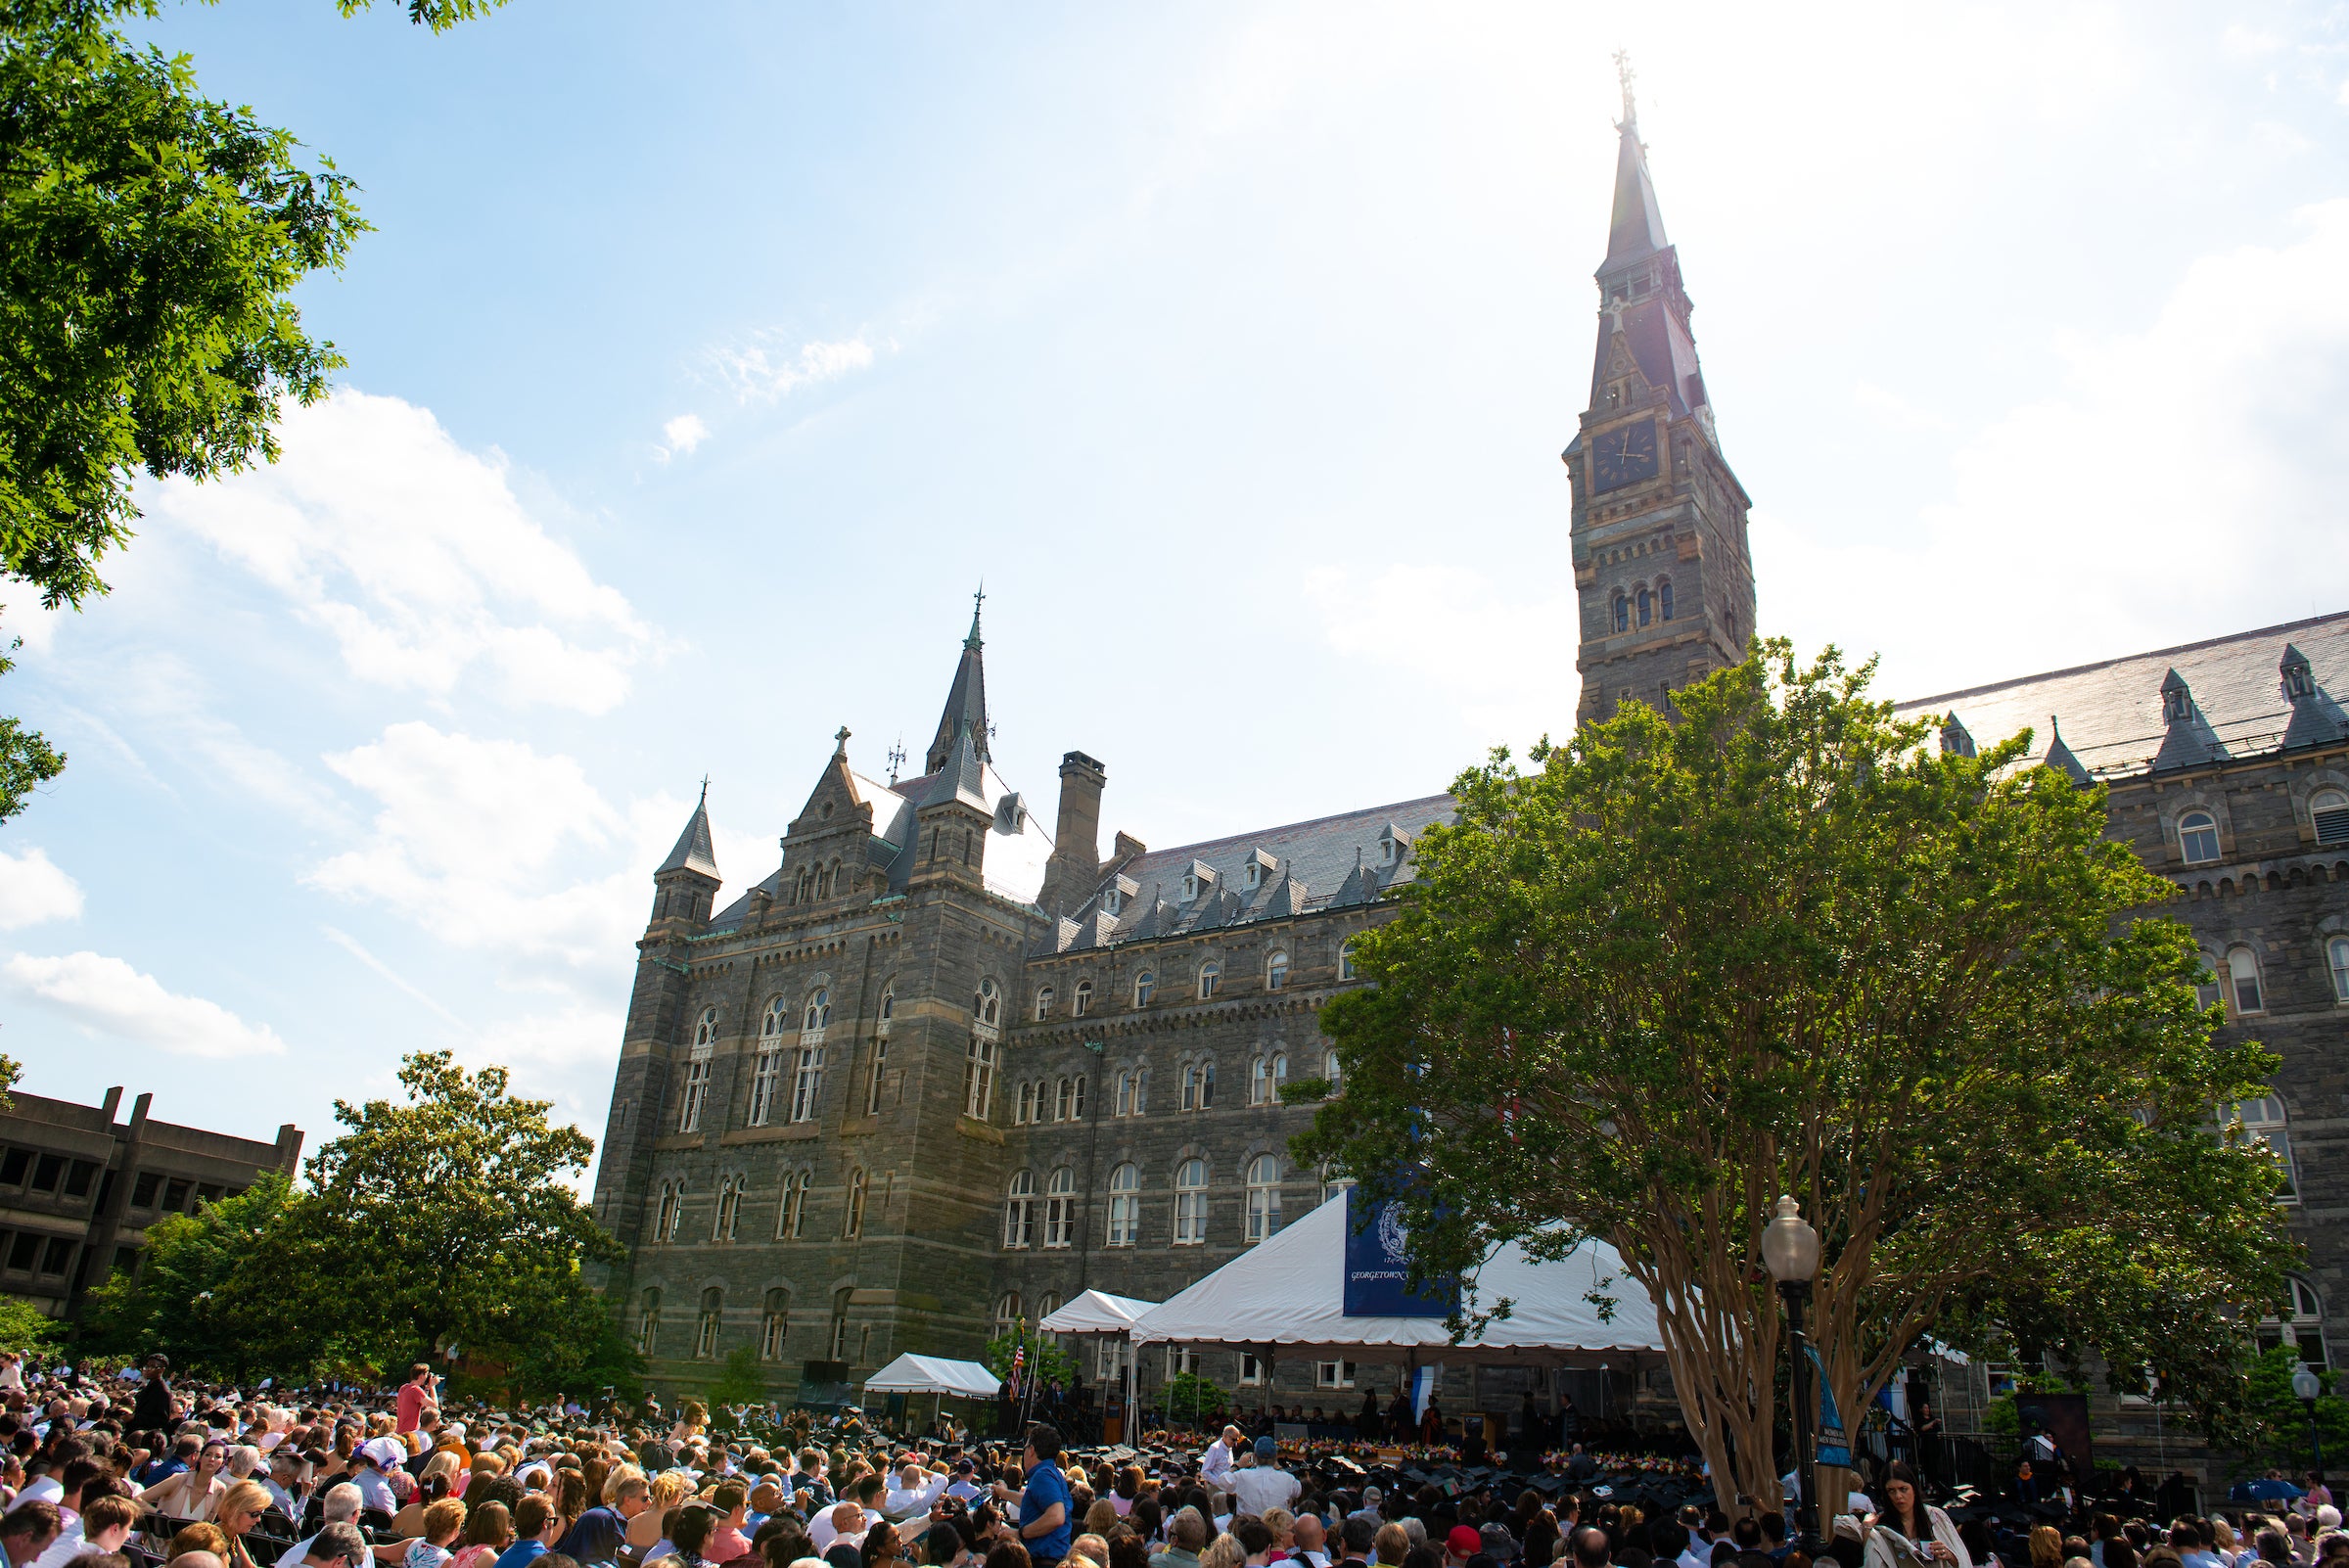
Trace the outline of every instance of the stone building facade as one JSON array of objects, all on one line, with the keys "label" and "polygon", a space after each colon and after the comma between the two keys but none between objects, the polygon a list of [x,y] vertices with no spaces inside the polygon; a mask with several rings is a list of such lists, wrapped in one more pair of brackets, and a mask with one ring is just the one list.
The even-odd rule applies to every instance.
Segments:
[{"label": "stone building facade", "polygon": [[[1163,1300],[1324,1198],[1324,1182],[1287,1155],[1313,1109],[1279,1102],[1283,1084],[1328,1076],[1317,1009],[1350,981],[1347,942],[1387,913],[1418,834],[1451,809],[1438,794],[1161,851],[1102,828],[1108,767],[1081,751],[1064,756],[1051,826],[994,770],[976,612],[919,776],[878,778],[854,765],[845,728],[765,877],[722,909],[705,803],[656,874],[594,1197],[599,1216],[631,1249],[607,1285],[665,1388],[699,1386],[732,1349],[753,1345],[784,1388],[810,1362],[843,1362],[853,1379],[906,1351],[967,1357],[1014,1320],[1034,1321],[1083,1288]],[[2284,1055],[2274,1094],[2239,1113],[2286,1158],[2296,1185],[2285,1201],[2310,1260],[2269,1330],[2323,1360],[2349,1277],[2349,1170],[2339,1158],[2349,1130],[2349,722],[2328,694],[2349,684],[2349,615],[1924,699],[1903,709],[1935,716],[1953,747],[2049,722],[2040,759],[2111,787],[2112,831],[2181,888],[2173,912],[2202,939],[2233,1021]],[[1756,626],[1745,494],[1726,462],[1689,330],[1690,308],[1628,104],[1621,138],[1589,403],[1568,447],[1584,720],[1633,696],[1668,707],[1671,691],[1738,658]],[[1350,1405],[1360,1396],[1346,1366],[1280,1363],[1268,1375],[1284,1402]],[[1574,1388],[1585,1410],[1670,1389],[1661,1368],[1627,1367]],[[1227,1387],[1267,1373],[1226,1353],[1201,1367]],[[1482,1405],[1513,1402],[1528,1373],[1487,1380]],[[1146,1389],[1170,1369],[1157,1358],[1139,1369]]]},{"label": "stone building facade", "polygon": [[54,1317],[72,1316],[84,1290],[117,1268],[137,1268],[147,1225],[164,1214],[193,1213],[197,1205],[241,1193],[265,1172],[295,1175],[304,1136],[289,1123],[268,1142],[153,1120],[150,1093],[136,1095],[126,1121],[116,1121],[123,1090],[116,1085],[94,1107],[15,1090],[0,1117],[0,1289],[29,1299]]}]

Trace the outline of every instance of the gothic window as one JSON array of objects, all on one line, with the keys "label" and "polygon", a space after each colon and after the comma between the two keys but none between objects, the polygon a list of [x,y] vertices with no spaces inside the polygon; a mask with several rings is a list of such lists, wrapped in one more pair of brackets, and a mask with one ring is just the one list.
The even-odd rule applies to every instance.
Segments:
[{"label": "gothic window", "polygon": [[682,1207],[682,1188],[678,1182],[670,1181],[662,1184],[652,1238],[655,1242],[667,1242],[672,1240],[678,1228]]},{"label": "gothic window", "polygon": [[994,1329],[996,1338],[1008,1337],[1020,1331],[1024,1323],[1021,1298],[1018,1292],[1010,1291],[999,1297],[995,1307]]},{"label": "gothic window", "polygon": [[760,1354],[761,1360],[772,1360],[780,1359],[783,1350],[788,1316],[788,1291],[777,1286],[766,1291],[761,1318]]},{"label": "gothic window", "polygon": [[1140,1177],[1137,1167],[1130,1162],[1120,1164],[1110,1173],[1107,1244],[1112,1247],[1132,1247],[1138,1238]]},{"label": "gothic window", "polygon": [[1670,579],[1666,578],[1659,581],[1657,589],[1659,619],[1666,622],[1675,620],[1675,607],[1674,588]]},{"label": "gothic window", "polygon": [[1277,1156],[1267,1154],[1256,1157],[1248,1166],[1246,1176],[1246,1240],[1252,1244],[1266,1239],[1280,1228],[1279,1176]]},{"label": "gothic window", "polygon": [[1612,618],[1613,631],[1618,634],[1626,632],[1630,629],[1630,605],[1628,599],[1619,592],[1613,597],[1611,614]]},{"label": "gothic window", "polygon": [[1285,950],[1276,949],[1267,956],[1266,968],[1266,985],[1267,991],[1276,992],[1285,989],[1289,970],[1289,958]]},{"label": "gothic window", "polygon": [[1253,1059],[1251,1066],[1249,1101],[1251,1105],[1262,1105],[1272,1102],[1270,1057],[1262,1055]]},{"label": "gothic window", "polygon": [[1341,1066],[1339,1055],[1333,1048],[1324,1053],[1323,1070],[1323,1077],[1329,1085],[1329,1093],[1334,1094],[1341,1090]]},{"label": "gothic window", "polygon": [[1073,1016],[1082,1017],[1088,1013],[1093,993],[1093,986],[1089,980],[1079,982],[1075,989],[1074,995]]},{"label": "gothic window", "polygon": [[1177,1169],[1174,1182],[1176,1193],[1174,1243],[1178,1246],[1203,1245],[1206,1238],[1208,1208],[1207,1184],[1208,1171],[1205,1160],[1194,1158],[1182,1162]]},{"label": "gothic window", "polygon": [[818,1109],[826,1047],[820,1041],[808,1042],[808,1037],[803,1034],[796,1060],[790,1120],[796,1124],[815,1120]]},{"label": "gothic window", "polygon": [[998,1042],[974,1032],[970,1041],[966,1065],[965,1115],[975,1121],[988,1121],[991,1108],[991,1096],[997,1065]]},{"label": "gothic window", "polygon": [[1113,1105],[1113,1116],[1125,1117],[1132,1114],[1132,1096],[1134,1074],[1129,1071],[1122,1071],[1116,1076]]},{"label": "gothic window", "polygon": [[2196,981],[2196,991],[2198,1005],[2205,1009],[2222,1005],[2224,998],[2223,990],[2217,978],[2217,972],[2224,966],[2211,959],[2208,952],[2200,953],[2204,965],[2203,978]]},{"label": "gothic window", "polygon": [[722,1312],[722,1290],[714,1286],[702,1292],[700,1314],[694,1355],[698,1358],[708,1359],[715,1356]]},{"label": "gothic window", "polygon": [[1074,1221],[1074,1198],[1075,1186],[1073,1171],[1065,1166],[1055,1170],[1047,1180],[1043,1243],[1046,1248],[1068,1248],[1072,1243]]},{"label": "gothic window", "polygon": [[878,1115],[881,1110],[889,1043],[886,1030],[877,1035],[872,1046],[866,1115]]},{"label": "gothic window", "polygon": [[1149,1004],[1155,986],[1155,977],[1151,971],[1145,970],[1136,976],[1133,984],[1134,1005],[1138,1008]]},{"label": "gothic window", "polygon": [[813,894],[813,874],[811,869],[803,867],[799,872],[795,882],[794,903],[804,904],[810,901]]},{"label": "gothic window", "polygon": [[841,859],[835,858],[829,863],[828,874],[831,894],[835,896],[844,895],[847,890],[846,881],[843,874],[843,865]]},{"label": "gothic window", "polygon": [[1057,1121],[1072,1121],[1075,1094],[1074,1082],[1071,1078],[1064,1077],[1058,1080],[1055,1090],[1053,1118]]},{"label": "gothic window", "polygon": [[2285,1299],[2258,1325],[2257,1344],[2262,1352],[2289,1343],[2296,1349],[2300,1360],[2315,1370],[2324,1371],[2328,1363],[2321,1297],[2310,1283],[2297,1275],[2286,1276]]},{"label": "gothic window", "polygon": [[1221,969],[1220,964],[1212,961],[1202,964],[1198,972],[1198,994],[1200,999],[1204,1000],[1212,998],[1220,982]]},{"label": "gothic window", "polygon": [[641,1300],[636,1349],[640,1355],[652,1356],[656,1349],[661,1311],[662,1293],[658,1287],[644,1290]]},{"label": "gothic window", "polygon": [[1073,1079],[1068,1120],[1081,1122],[1084,1120],[1087,1084],[1087,1076],[1081,1074]]},{"label": "gothic window", "polygon": [[705,1009],[697,1024],[684,1080],[678,1129],[681,1133],[691,1133],[700,1130],[709,1089],[718,1012],[714,1006]]},{"label": "gothic window", "polygon": [[878,1018],[879,1033],[886,1036],[889,1032],[894,1015],[895,996],[893,987],[884,992],[880,1004]]},{"label": "gothic window", "polygon": [[1214,1102],[1216,1084],[1216,1064],[1211,1060],[1200,1065],[1198,1108],[1202,1110],[1212,1108]]},{"label": "gothic window", "polygon": [[786,1176],[783,1190],[783,1198],[778,1217],[777,1239],[797,1239],[802,1237],[812,1173],[803,1170]]},{"label": "gothic window", "polygon": [[2318,792],[2311,800],[2310,807],[2318,843],[2328,845],[2349,844],[2349,795],[2336,789]]},{"label": "gothic window", "polygon": [[853,1287],[844,1287],[834,1290],[832,1301],[832,1315],[829,1339],[829,1360],[846,1360],[848,1348],[849,1313]]},{"label": "gothic window", "polygon": [[2255,1100],[2240,1102],[2227,1108],[2222,1117],[2222,1123],[2240,1123],[2247,1143],[2263,1143],[2275,1157],[2284,1183],[2277,1196],[2280,1202],[2298,1202],[2296,1174],[2292,1158],[2287,1113],[2280,1097],[2272,1094]]},{"label": "gothic window", "polygon": [[1270,1103],[1278,1103],[1288,1076],[1288,1065],[1285,1051],[1275,1051],[1271,1058],[1271,1067]]},{"label": "gothic window", "polygon": [[1036,994],[1035,1017],[1036,1021],[1043,1021],[1049,1017],[1056,998],[1054,988],[1047,986],[1039,989]]},{"label": "gothic window", "polygon": [[1341,945],[1339,959],[1339,979],[1344,980],[1352,980],[1357,978],[1357,970],[1354,941],[1349,940]]},{"label": "gothic window", "polygon": [[803,1016],[803,1035],[810,1033],[821,1035],[828,1027],[831,1009],[829,1001],[828,989],[819,988],[809,994]]},{"label": "gothic window", "polygon": [[2187,864],[2196,864],[2217,861],[2221,856],[2220,841],[2215,821],[2206,811],[2191,811],[2179,820],[2180,841]]},{"label": "gothic window", "polygon": [[2265,1011],[2259,967],[2255,954],[2248,947],[2238,946],[2230,949],[2227,956],[2231,988],[2235,1012],[2239,1014],[2255,1014]]},{"label": "gothic window", "polygon": [[842,1235],[846,1238],[855,1238],[861,1236],[869,1182],[868,1174],[860,1167],[852,1169],[850,1176]]},{"label": "gothic window", "polygon": [[2337,1000],[2349,1003],[2349,937],[2333,937],[2327,944],[2328,970]]},{"label": "gothic window", "polygon": [[760,1048],[754,1067],[748,1122],[752,1126],[765,1126],[770,1119],[779,1085],[782,1057],[781,1036],[787,1026],[787,1016],[780,996],[771,1000],[763,1015]]},{"label": "gothic window", "polygon": [[735,1237],[744,1178],[738,1175],[721,1178],[714,1222],[713,1241],[732,1241]]},{"label": "gothic window", "polygon": [[1033,1240],[1035,1197],[1036,1190],[1033,1173],[1023,1169],[1013,1176],[1008,1191],[1004,1214],[1003,1246],[1007,1249],[1023,1249],[1029,1247]]},{"label": "gothic window", "polygon": [[1013,1126],[1025,1126],[1036,1120],[1036,1084],[1022,1081],[1017,1089],[1014,1106]]},{"label": "gothic window", "polygon": [[1652,598],[1650,590],[1645,584],[1641,584],[1636,591],[1636,621],[1638,625],[1644,627],[1651,623],[1653,608]]},{"label": "gothic window", "polygon": [[1196,1064],[1186,1064],[1181,1071],[1178,1108],[1184,1112],[1198,1108],[1200,1101],[1200,1067]]},{"label": "gothic window", "polygon": [[999,1027],[1001,1020],[1001,1001],[999,986],[991,977],[981,981],[975,999],[975,1015],[978,1023],[989,1028]]}]

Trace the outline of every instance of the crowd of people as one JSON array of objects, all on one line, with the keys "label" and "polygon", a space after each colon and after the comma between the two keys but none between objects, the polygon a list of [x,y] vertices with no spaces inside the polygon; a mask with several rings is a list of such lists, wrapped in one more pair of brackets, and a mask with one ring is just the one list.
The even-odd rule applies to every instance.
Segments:
[{"label": "crowd of people", "polygon": [[2295,1506],[2162,1521],[2094,1513],[2048,1519],[1933,1503],[1908,1464],[1893,1462],[1812,1541],[1773,1506],[1722,1511],[1695,1462],[1567,1450],[1531,1470],[1296,1452],[1230,1425],[1208,1441],[1157,1432],[1138,1446],[1069,1452],[1055,1427],[1038,1421],[1009,1443],[895,1436],[846,1416],[768,1411],[749,1420],[688,1402],[673,1418],[655,1407],[443,1407],[438,1379],[420,1364],[393,1389],[239,1390],[174,1379],[160,1358],[114,1379],[32,1377],[0,1363],[0,1568],[2349,1568],[2349,1538],[2327,1497],[2313,1492]]}]

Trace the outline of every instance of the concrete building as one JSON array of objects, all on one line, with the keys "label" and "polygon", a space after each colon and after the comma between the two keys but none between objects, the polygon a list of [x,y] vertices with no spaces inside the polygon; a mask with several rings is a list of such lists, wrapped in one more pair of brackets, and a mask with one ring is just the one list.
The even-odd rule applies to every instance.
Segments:
[{"label": "concrete building", "polygon": [[126,1123],[115,1121],[123,1090],[116,1085],[94,1108],[15,1090],[12,1109],[0,1113],[0,1290],[29,1299],[54,1317],[71,1317],[83,1291],[115,1268],[136,1268],[147,1225],[164,1214],[193,1212],[197,1204],[242,1193],[263,1172],[296,1173],[304,1134],[291,1124],[281,1126],[271,1143],[151,1120],[152,1093],[137,1095]]}]

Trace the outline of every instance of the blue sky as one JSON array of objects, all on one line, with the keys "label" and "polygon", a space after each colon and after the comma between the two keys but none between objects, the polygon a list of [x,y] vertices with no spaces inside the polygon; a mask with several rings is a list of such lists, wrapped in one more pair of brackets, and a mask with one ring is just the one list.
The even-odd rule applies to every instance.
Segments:
[{"label": "blue sky", "polygon": [[1618,102],[1611,53],[1630,49],[1664,218],[1681,252],[1726,450],[1749,490],[1764,629],[1882,655],[1885,689],[1913,695],[2349,607],[2349,7],[2309,5],[1722,6],[653,6],[529,0],[440,37],[312,0],[169,6],[153,36],[358,178],[372,222],[345,272],[304,286],[305,320],[350,358],[337,400],[290,416],[278,467],[207,486],[148,486],[142,534],[80,615],[0,614],[27,644],[0,698],[71,753],[69,771],[0,836],[0,1041],[42,1094],[156,1091],[156,1116],[266,1137],[281,1120],[327,1131],[333,1099],[384,1092],[403,1051],[449,1044],[599,1131],[649,881],[706,771],[730,889],[760,877],[843,723],[860,767],[927,741],[982,576],[1001,771],[1048,811],[1065,749],[1108,763],[1106,824],[1160,846],[1428,793],[1493,745],[1567,729],[1577,695],[1563,446],[1587,392]]}]

